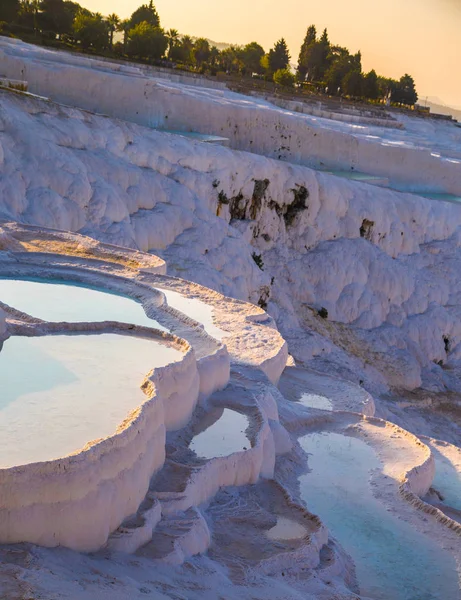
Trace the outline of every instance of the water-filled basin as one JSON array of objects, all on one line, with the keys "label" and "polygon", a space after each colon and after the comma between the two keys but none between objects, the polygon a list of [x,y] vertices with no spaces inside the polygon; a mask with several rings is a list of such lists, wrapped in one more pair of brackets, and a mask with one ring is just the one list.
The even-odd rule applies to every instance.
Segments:
[{"label": "water-filled basin", "polygon": [[309,509],[318,515],[355,561],[361,593],[376,600],[438,600],[442,598],[459,598],[459,591],[455,561],[451,555],[436,544],[432,540],[386,510],[385,506],[373,496],[369,481],[371,471],[380,467],[380,463],[373,449],[361,440],[331,432],[312,433],[300,439],[300,444],[309,454],[310,473],[300,478],[301,494]]},{"label": "water-filled basin", "polygon": [[169,306],[181,312],[204,326],[203,327],[208,334],[216,339],[220,340],[229,333],[217,327],[213,321],[213,308],[204,302],[195,298],[189,298],[171,290],[161,289],[160,291],[164,293]]},{"label": "water-filled basin", "polygon": [[4,342],[0,354],[0,380],[2,384],[0,396],[0,468],[59,458],[81,449],[87,442],[113,434],[130,412],[140,406],[146,398],[140,386],[146,376],[152,369],[181,359],[182,353],[154,340],[113,334],[96,335],[58,335],[39,337],[11,337]]},{"label": "water-filled basin", "polygon": [[249,422],[247,417],[231,409],[224,409],[220,418],[204,431],[195,436],[189,446],[199,457],[208,459],[219,457],[227,456],[235,452],[241,451],[251,446],[250,442],[245,433],[248,426]]},{"label": "water-filled basin", "polygon": [[20,311],[42,320],[56,322],[85,322],[114,321],[125,322],[148,327],[152,327],[166,331],[164,327],[146,315],[141,304],[131,298],[92,288],[82,286],[73,282],[58,282],[51,280],[36,280],[0,279],[0,301]]}]

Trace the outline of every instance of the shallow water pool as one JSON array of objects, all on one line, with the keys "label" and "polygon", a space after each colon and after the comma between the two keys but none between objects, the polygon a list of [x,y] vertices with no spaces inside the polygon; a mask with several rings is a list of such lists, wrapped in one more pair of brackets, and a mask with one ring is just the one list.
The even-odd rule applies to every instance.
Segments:
[{"label": "shallow water pool", "polygon": [[229,333],[217,327],[213,321],[213,307],[198,299],[184,296],[177,292],[164,289],[158,289],[164,293],[167,300],[168,305],[186,315],[201,324],[209,335],[216,339],[220,340]]},{"label": "shallow water pool", "polygon": [[309,466],[313,471],[300,478],[301,494],[309,509],[318,515],[355,561],[361,593],[376,600],[435,600],[460,598],[455,562],[452,556],[410,525],[394,516],[373,496],[369,481],[371,471],[381,466],[372,448],[360,440],[332,432],[311,433],[299,440],[303,449],[309,453]]},{"label": "shallow water pool", "polygon": [[87,442],[112,435],[123,420],[147,398],[140,387],[145,377],[152,369],[181,359],[181,352],[153,340],[113,334],[96,335],[59,335],[39,337],[12,337],[5,341],[0,352],[0,380],[2,384],[0,398],[0,468],[59,458],[81,449]]},{"label": "shallow water pool", "polygon": [[249,423],[248,418],[240,413],[230,409],[224,409],[222,414],[219,419],[204,431],[195,436],[189,446],[199,457],[208,459],[219,457],[227,456],[235,452],[241,451],[250,447],[250,442],[245,433]]},{"label": "shallow water pool", "polygon": [[457,203],[461,203],[461,197],[453,194],[445,193],[428,193],[424,192],[420,194],[420,195],[429,199],[431,199],[452,202]]},{"label": "shallow water pool", "polygon": [[56,322],[85,322],[114,321],[125,322],[148,327],[152,327],[167,331],[164,327],[146,315],[142,306],[139,302],[127,297],[87,287],[71,282],[58,282],[51,280],[38,280],[0,279],[0,301],[20,311],[42,320]]},{"label": "shallow water pool", "polygon": [[333,170],[327,172],[331,174],[341,178],[355,181],[373,184],[380,185],[388,185],[388,179],[384,177],[355,171]]}]

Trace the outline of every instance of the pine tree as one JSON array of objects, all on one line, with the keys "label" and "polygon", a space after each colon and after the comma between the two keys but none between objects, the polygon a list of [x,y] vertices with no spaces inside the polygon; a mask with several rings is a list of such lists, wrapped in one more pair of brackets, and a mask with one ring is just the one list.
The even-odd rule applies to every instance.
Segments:
[{"label": "pine tree", "polygon": [[160,27],[160,19],[158,14],[153,4],[152,0],[150,0],[149,5],[145,4],[136,9],[131,16],[130,21],[130,28],[133,28],[137,25],[143,22],[146,22],[153,27]]},{"label": "pine tree", "polygon": [[307,32],[300,50],[298,61],[297,72],[297,77],[299,81],[305,81],[309,68],[309,61],[311,50],[314,45],[316,41],[316,29],[314,25],[308,26]]},{"label": "pine tree", "polygon": [[269,70],[272,74],[281,69],[287,69],[289,65],[290,56],[286,42],[282,37],[274,46],[274,48],[270,50],[268,56],[268,60]]}]

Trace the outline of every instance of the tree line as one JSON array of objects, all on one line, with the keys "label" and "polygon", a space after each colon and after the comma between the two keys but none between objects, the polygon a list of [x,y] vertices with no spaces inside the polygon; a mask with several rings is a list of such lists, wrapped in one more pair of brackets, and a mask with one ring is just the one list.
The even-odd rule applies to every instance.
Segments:
[{"label": "tree line", "polygon": [[362,70],[360,51],[352,55],[347,48],[332,44],[329,39],[327,29],[322,32],[321,37],[317,36],[316,26],[310,25],[308,29],[300,50],[296,74],[298,81],[304,84],[315,84],[324,86],[330,95],[339,95],[343,94],[355,98],[365,98],[369,100],[388,99],[394,103],[405,105],[414,105],[418,99],[413,78],[407,74],[403,75],[399,80],[378,76],[374,69],[365,74]]},{"label": "tree line", "polygon": [[[361,63],[361,53],[351,54],[348,49],[331,43],[326,28],[319,37],[314,25],[309,26],[300,50],[296,73],[290,69],[290,55],[284,38],[279,39],[268,53],[257,41],[241,46],[233,45],[220,51],[205,38],[194,39],[173,29],[166,30],[161,27],[160,19],[152,0],[136,9],[129,19],[122,20],[115,13],[107,16],[89,11],[72,0],[0,0],[0,30],[46,44],[57,43],[101,54],[118,55],[157,64],[161,61],[168,61],[183,68],[214,75],[219,71],[242,77],[254,77],[272,81],[279,86],[289,88],[296,86],[335,95],[378,101],[387,100],[403,105],[414,105],[417,100],[414,79],[406,73],[399,81],[378,76],[374,70],[363,74]],[[120,39],[116,41],[117,31]]]}]

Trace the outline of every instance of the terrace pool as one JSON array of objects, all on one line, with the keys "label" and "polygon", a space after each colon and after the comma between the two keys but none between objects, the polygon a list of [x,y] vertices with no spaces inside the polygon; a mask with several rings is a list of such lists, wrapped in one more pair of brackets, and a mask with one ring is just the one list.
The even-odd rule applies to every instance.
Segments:
[{"label": "terrace pool", "polygon": [[13,336],[4,342],[0,352],[0,379],[2,386],[0,397],[0,468],[55,459],[77,451],[90,441],[111,435],[129,414],[147,398],[140,387],[145,377],[152,369],[181,359],[183,353],[154,340],[114,334],[95,335],[56,335],[40,337]]},{"label": "terrace pool", "polygon": [[199,457],[209,459],[217,457],[221,457],[250,448],[251,444],[245,433],[249,423],[248,418],[240,413],[230,409],[224,409],[221,416],[209,427],[204,431],[195,436],[189,446]]},{"label": "terrace pool", "polygon": [[205,331],[211,336],[218,340],[220,340],[229,333],[217,327],[213,321],[213,307],[200,300],[193,298],[189,298],[177,292],[165,289],[159,289],[159,291],[164,292],[168,305],[184,314],[203,325]]},{"label": "terrace pool", "polygon": [[110,321],[128,322],[137,325],[157,328],[166,332],[166,329],[154,320],[148,317],[140,303],[128,297],[80,285],[74,282],[57,282],[53,280],[36,280],[0,279],[0,301],[20,311],[42,320],[56,322],[87,322]]},{"label": "terrace pool", "polygon": [[432,540],[386,510],[385,506],[374,497],[369,482],[371,471],[381,466],[373,449],[361,440],[332,432],[311,433],[299,440],[303,449],[309,453],[309,467],[313,470],[300,478],[300,490],[309,510],[316,513],[355,561],[359,586],[363,595],[378,600],[425,600],[456,599],[460,597],[456,565],[452,556],[436,544]]}]

